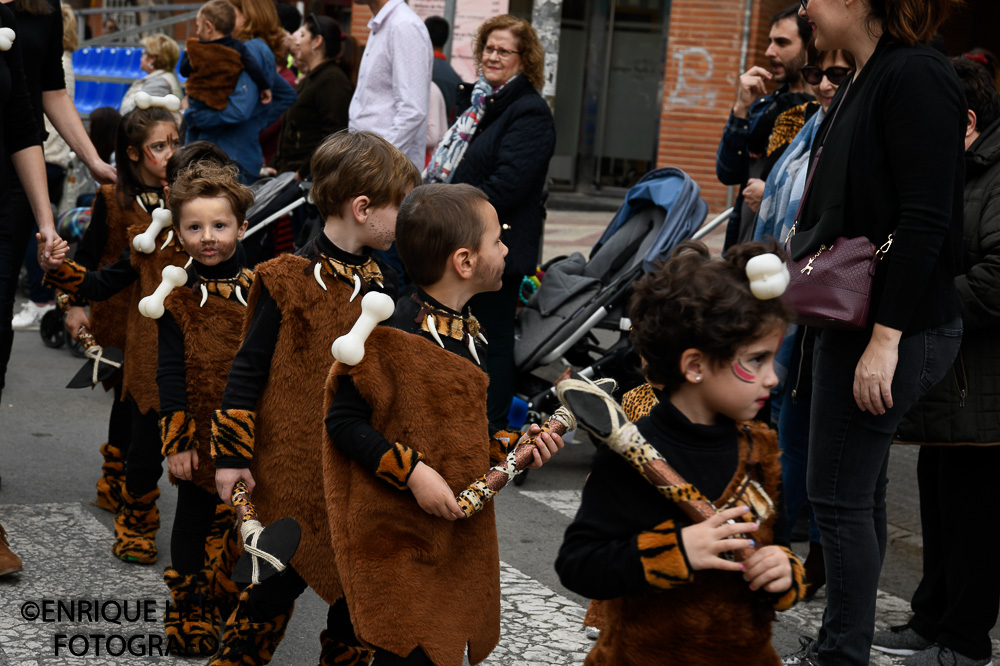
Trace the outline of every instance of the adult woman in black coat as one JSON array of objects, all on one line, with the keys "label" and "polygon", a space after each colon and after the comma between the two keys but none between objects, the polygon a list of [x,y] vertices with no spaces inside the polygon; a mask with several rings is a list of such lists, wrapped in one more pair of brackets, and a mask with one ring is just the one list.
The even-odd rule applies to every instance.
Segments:
[{"label": "adult woman in black coat", "polygon": [[815,187],[808,193],[790,249],[795,260],[812,254],[836,238],[865,236],[879,247],[892,236],[892,245],[876,271],[868,328],[861,331],[822,330],[816,342],[807,483],[809,497],[820,528],[826,563],[828,603],[818,641],[801,663],[868,665],[874,625],[877,584],[887,542],[885,500],[889,446],[900,419],[925,391],[942,378],[956,356],[961,336],[961,305],[953,281],[961,266],[963,161],[967,109],[953,67],[943,56],[921,44],[932,36],[957,0],[802,0],[803,13],[815,27],[816,47],[823,50],[846,49],[856,57],[857,73],[842,86],[818,134],[830,127],[814,176]]},{"label": "adult woman in black coat", "polygon": [[297,171],[302,178],[308,175],[310,158],[315,150],[326,137],[348,127],[348,111],[353,91],[350,81],[338,61],[342,42],[340,25],[330,17],[311,14],[292,36],[292,53],[301,69],[306,75],[298,85],[296,101],[284,112],[277,150],[273,166],[278,173]]},{"label": "adult woman in black coat", "polygon": [[482,189],[496,209],[503,229],[501,239],[508,247],[503,284],[498,292],[477,295],[471,302],[473,313],[484,327],[489,341],[487,369],[489,375],[488,412],[491,425],[504,429],[516,378],[513,357],[515,316],[522,276],[535,273],[545,213],[542,198],[549,162],[555,147],[555,128],[550,108],[538,92],[544,81],[544,49],[529,22],[506,14],[489,19],[480,26],[474,45],[474,58],[482,73],[478,82],[460,87],[457,108],[467,110],[447,132],[425,172],[425,182],[467,183]]}]

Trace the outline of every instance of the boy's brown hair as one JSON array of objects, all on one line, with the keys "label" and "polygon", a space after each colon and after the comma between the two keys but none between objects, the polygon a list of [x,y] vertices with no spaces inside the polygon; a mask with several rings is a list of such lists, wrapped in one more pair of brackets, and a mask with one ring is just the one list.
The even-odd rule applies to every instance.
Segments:
[{"label": "boy's brown hair", "polygon": [[216,30],[224,35],[228,35],[232,33],[235,28],[235,9],[233,5],[225,0],[210,0],[203,5],[199,11],[204,20],[210,21]]},{"label": "boy's brown hair", "polygon": [[371,132],[350,132],[345,130],[329,136],[317,149],[311,160],[311,170],[313,181],[311,195],[316,206],[324,217],[339,215],[344,204],[355,197],[368,196],[372,209],[388,205],[400,206],[408,190],[421,184],[421,176],[416,167],[404,154],[383,138]]},{"label": "boy's brown hair", "polygon": [[168,207],[173,215],[174,223],[179,225],[181,209],[184,203],[197,198],[212,198],[219,197],[227,199],[233,213],[240,224],[246,219],[246,213],[254,200],[252,192],[238,181],[238,172],[236,166],[223,166],[210,161],[198,161],[183,169],[171,185],[169,190]]},{"label": "boy's brown hair", "polygon": [[440,280],[445,271],[447,261],[457,249],[466,248],[474,252],[479,250],[487,227],[482,212],[484,203],[488,203],[488,197],[482,190],[467,184],[431,184],[414,188],[403,200],[396,219],[396,238],[397,250],[409,276],[419,286],[429,286]]}]

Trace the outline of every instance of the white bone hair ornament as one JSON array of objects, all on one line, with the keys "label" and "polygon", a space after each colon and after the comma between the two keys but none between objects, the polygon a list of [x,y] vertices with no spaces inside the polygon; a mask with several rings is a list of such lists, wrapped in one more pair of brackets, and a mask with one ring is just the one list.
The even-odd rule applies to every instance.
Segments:
[{"label": "white bone hair ornament", "polygon": [[164,314],[164,302],[173,288],[183,286],[187,281],[187,272],[182,267],[170,265],[163,268],[162,273],[162,280],[160,284],[152,294],[140,300],[138,307],[140,314],[149,318],[158,319]]},{"label": "white bone hair ornament", "polygon": [[137,235],[133,240],[133,248],[136,250],[145,254],[151,254],[156,248],[156,239],[160,232],[172,225],[172,214],[167,208],[158,208],[152,212],[152,220],[148,228],[142,233]]},{"label": "white bone hair ornament", "polygon": [[386,294],[379,292],[371,291],[362,298],[361,302],[362,312],[349,333],[339,337],[333,342],[331,349],[333,355],[336,360],[347,365],[356,365],[361,362],[364,357],[365,351],[364,346],[367,339],[377,324],[388,319],[394,312],[394,303],[392,298]]},{"label": "white bone hair ornament", "polygon": [[753,257],[748,261],[745,269],[750,285],[750,289],[754,296],[761,300],[767,300],[779,297],[783,294],[790,282],[790,276],[785,262],[779,257],[771,252]]},{"label": "white bone hair ornament", "polygon": [[169,94],[165,96],[153,96],[146,92],[138,92],[134,99],[136,107],[143,109],[147,109],[153,107],[160,107],[175,112],[179,111],[181,103],[179,98],[173,94]]},{"label": "white bone hair ornament", "polygon": [[0,30],[0,51],[7,51],[11,49],[15,38],[15,33],[10,27],[2,27]]}]

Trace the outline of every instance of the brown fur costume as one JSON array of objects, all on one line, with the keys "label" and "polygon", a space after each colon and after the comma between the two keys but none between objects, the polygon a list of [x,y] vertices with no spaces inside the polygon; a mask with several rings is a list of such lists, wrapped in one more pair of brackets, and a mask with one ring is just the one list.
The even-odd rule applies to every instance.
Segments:
[{"label": "brown fur costume", "polygon": [[[159,398],[156,377],[158,361],[158,330],[156,321],[139,314],[138,303],[143,297],[152,294],[162,280],[162,269],[169,265],[184,266],[190,257],[182,248],[175,233],[171,244],[161,250],[170,228],[161,231],[156,240],[156,248],[152,254],[146,254],[133,250],[131,254],[131,264],[140,277],[131,290],[131,302],[128,310],[127,335],[132,344],[126,346],[123,368],[124,375],[123,388],[123,399],[127,396],[135,400],[141,414],[159,410]],[[145,222],[134,223],[128,227],[128,241],[130,245],[135,237],[146,230],[152,217],[147,214]]]},{"label": "brown fur costume", "polygon": [[[255,311],[261,286],[266,287],[281,311],[281,326],[271,365],[269,379],[257,404],[255,444],[250,469],[257,483],[253,493],[253,501],[264,525],[286,517],[294,517],[303,529],[300,544],[291,563],[304,580],[330,605],[343,595],[336,568],[323,492],[322,464],[320,454],[324,429],[323,389],[331,357],[330,347],[334,339],[348,332],[361,313],[360,297],[349,303],[352,288],[338,279],[326,279],[327,290],[323,290],[314,279],[311,261],[299,256],[283,255],[258,266],[249,301],[249,312]],[[248,327],[251,318],[247,316],[243,326]]]},{"label": "brown fur costume", "polygon": [[[204,307],[199,306],[201,297],[189,288],[180,288],[172,291],[165,301],[166,308],[174,318],[183,334],[185,350],[185,371],[188,411],[195,421],[195,438],[199,462],[198,468],[193,471],[192,481],[213,495],[216,493],[215,469],[210,450],[210,440],[212,416],[221,403],[230,367],[242,341],[241,328],[247,308],[239,303],[214,295],[209,296]],[[176,479],[170,474],[170,481],[176,484]]]},{"label": "brown fur costume", "polygon": [[[692,666],[714,666],[725,663],[737,663],[747,666],[778,666],[782,662],[770,643],[775,609],[783,610],[794,604],[802,590],[802,569],[793,565],[793,584],[791,590],[779,598],[761,591],[752,592],[742,577],[731,572],[708,570],[693,572],[694,581],[663,591],[652,588],[644,593],[603,601],[604,627],[585,664],[589,666],[663,663],[663,655],[669,652],[670,662]],[[742,424],[740,439],[740,461],[733,479],[715,505],[722,506],[732,497],[751,464],[760,463],[762,485],[771,498],[777,500],[781,471],[776,433],[762,424]],[[773,543],[773,526],[777,516],[774,512],[753,535],[758,544]],[[752,433],[753,449],[748,445],[747,428]]]},{"label": "brown fur costume", "polygon": [[[151,220],[151,215],[133,201],[127,210],[121,210],[113,185],[102,185],[97,196],[104,197],[107,213],[107,236],[102,255],[98,263],[98,269],[117,261],[123,250],[129,246],[130,239],[128,229],[132,224],[141,224],[148,225]],[[95,302],[90,305],[90,329],[98,344],[107,347],[118,347],[124,351],[126,346],[126,327],[133,286],[123,290],[108,300]]]},{"label": "brown fur costume", "polygon": [[235,50],[220,44],[202,43],[197,38],[189,38],[186,44],[187,54],[192,66],[192,73],[185,83],[185,90],[190,97],[201,101],[211,108],[221,111],[227,107],[229,97],[235,89],[238,79],[244,68],[240,54]]},{"label": "brown fur costume", "polygon": [[[419,645],[437,666],[460,666],[467,643],[471,664],[484,660],[500,640],[499,558],[493,503],[471,518],[452,522],[423,512],[409,491],[396,489],[340,452],[326,437],[323,448],[327,503],[339,571],[357,635],[363,642],[405,656]],[[367,340],[364,360],[352,369],[335,364],[328,384],[327,405],[336,389],[336,373],[349,372],[359,392],[373,408],[372,426],[390,440],[419,450],[425,462],[445,479],[456,494],[490,467],[490,442],[486,412],[487,376],[469,361],[421,337],[386,327],[377,327]],[[442,437],[442,424],[458,438]]]}]

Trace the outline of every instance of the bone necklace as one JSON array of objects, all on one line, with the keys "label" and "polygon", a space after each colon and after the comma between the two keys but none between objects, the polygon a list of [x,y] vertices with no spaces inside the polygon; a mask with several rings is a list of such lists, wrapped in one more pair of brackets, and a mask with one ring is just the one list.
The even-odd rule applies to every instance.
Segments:
[{"label": "bone necklace", "polygon": [[477,352],[475,343],[477,339],[485,345],[488,343],[477,320],[473,315],[459,316],[423,301],[415,293],[410,296],[421,307],[414,322],[420,324],[421,330],[429,333],[434,340],[443,349],[444,345],[441,334],[466,344],[471,355],[477,364],[482,365]]},{"label": "bone necklace", "polygon": [[329,290],[323,279],[322,274],[335,276],[349,285],[353,285],[353,291],[349,301],[353,302],[357,295],[362,292],[367,293],[373,281],[378,287],[383,287],[383,276],[376,262],[371,257],[362,265],[350,264],[318,252],[312,268],[314,278],[324,291]]},{"label": "bone necklace", "polygon": [[242,268],[239,274],[232,278],[220,279],[212,279],[198,276],[192,288],[197,293],[201,293],[201,299],[199,307],[203,307],[207,300],[210,293],[228,299],[235,294],[236,300],[245,307],[247,306],[244,294],[248,293],[253,277],[253,272],[247,268]]}]

